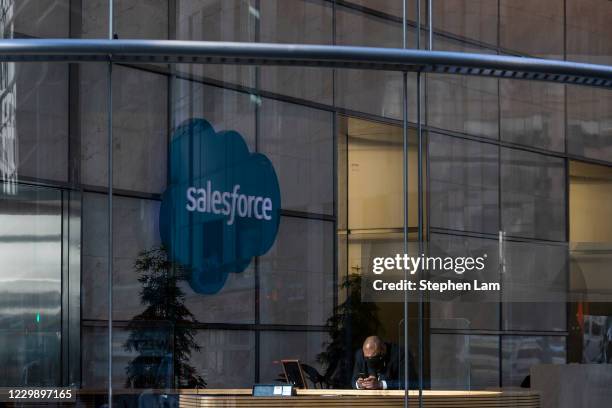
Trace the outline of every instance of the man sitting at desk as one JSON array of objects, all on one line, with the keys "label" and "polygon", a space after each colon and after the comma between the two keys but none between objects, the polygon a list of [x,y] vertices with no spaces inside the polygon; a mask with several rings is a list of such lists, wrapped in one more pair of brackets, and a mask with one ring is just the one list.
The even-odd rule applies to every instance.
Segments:
[{"label": "man sitting at desk", "polygon": [[[377,336],[371,336],[366,338],[361,349],[356,351],[352,381],[353,387],[357,389],[404,389],[404,366],[405,358],[403,350],[398,346],[394,344],[385,342]],[[415,381],[417,376],[413,366],[412,358],[409,352],[409,378],[411,382]]]}]

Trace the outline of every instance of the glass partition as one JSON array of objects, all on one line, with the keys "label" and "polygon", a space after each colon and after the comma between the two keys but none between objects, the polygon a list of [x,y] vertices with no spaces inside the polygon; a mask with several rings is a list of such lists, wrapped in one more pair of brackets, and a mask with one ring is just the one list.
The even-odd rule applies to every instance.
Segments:
[{"label": "glass partition", "polygon": [[[203,395],[246,397],[254,384],[288,384],[318,390],[386,389],[397,404],[464,391],[548,399],[558,373],[577,362],[584,371],[611,361],[610,213],[612,153],[609,89],[514,79],[365,69],[235,64],[198,64],[183,62],[173,64],[0,62],[2,94],[0,229],[2,363],[1,387],[71,387],[85,406],[186,404]],[[414,48],[452,51],[519,55],[607,63],[611,55],[603,40],[611,7],[592,0],[591,9],[574,1],[421,1],[418,14],[416,1],[298,0],[134,2],[113,1],[113,33],[120,39],[165,39]],[[108,38],[109,6],[107,1],[3,2],[4,38]],[[377,282],[492,284],[487,290],[376,289]],[[284,365],[297,359],[304,378],[294,378]],[[428,261],[453,263],[441,273],[424,266]],[[422,266],[398,267],[404,255]]]},{"label": "glass partition", "polygon": [[107,116],[106,72],[103,65],[87,64],[2,62],[0,68],[2,89],[1,172],[0,215],[3,219],[0,235],[0,257],[3,265],[1,283],[3,298],[0,310],[3,350],[0,354],[3,364],[2,387],[56,387],[65,386],[81,390],[80,398],[102,404],[106,402],[105,384],[108,378],[107,285],[108,166],[105,153],[107,141],[105,127]]}]

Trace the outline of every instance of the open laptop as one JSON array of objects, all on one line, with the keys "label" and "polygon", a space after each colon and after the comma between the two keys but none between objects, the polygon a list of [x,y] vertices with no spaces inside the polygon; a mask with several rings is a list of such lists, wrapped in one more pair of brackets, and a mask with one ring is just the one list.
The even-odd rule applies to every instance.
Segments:
[{"label": "open laptop", "polygon": [[307,384],[302,367],[299,360],[281,360],[281,362],[283,369],[287,382],[293,385],[297,388],[306,389],[308,388]]}]

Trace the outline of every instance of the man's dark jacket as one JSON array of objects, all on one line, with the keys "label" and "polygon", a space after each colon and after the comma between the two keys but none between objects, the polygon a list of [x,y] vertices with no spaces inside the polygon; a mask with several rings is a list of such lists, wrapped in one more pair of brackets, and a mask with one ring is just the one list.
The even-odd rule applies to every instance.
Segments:
[{"label": "man's dark jacket", "polygon": [[[367,376],[373,375],[382,381],[386,381],[387,389],[404,389],[404,370],[405,354],[399,346],[391,343],[386,343],[386,350],[383,367],[378,372],[371,367],[368,367],[367,361],[364,356],[362,349],[357,350],[355,354],[355,360],[352,381],[352,387],[356,389],[356,384],[361,372]],[[413,359],[409,352],[409,387],[413,389],[413,385],[417,384],[417,375],[413,363]]]}]

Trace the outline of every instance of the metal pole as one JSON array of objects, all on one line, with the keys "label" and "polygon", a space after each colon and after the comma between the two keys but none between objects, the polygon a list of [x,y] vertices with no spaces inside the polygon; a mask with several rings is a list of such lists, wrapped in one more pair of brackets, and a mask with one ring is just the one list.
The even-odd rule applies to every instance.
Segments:
[{"label": "metal pole", "polygon": [[[423,205],[424,196],[423,173],[423,132],[421,108],[422,98],[423,93],[422,88],[422,76],[421,71],[417,71],[417,112],[418,134],[418,226],[419,254],[423,253],[424,247],[424,210]],[[424,376],[424,364],[423,360],[424,342],[424,314],[423,293],[419,292],[418,314],[419,316],[419,363],[418,367],[419,383],[419,408],[423,407],[423,397],[422,399]],[[428,50],[433,50],[433,0],[428,0],[427,14],[428,16]],[[418,16],[420,21],[420,10]]]},{"label": "metal pole", "polygon": [[421,23],[421,0],[416,0],[416,20],[417,18],[416,25],[416,29],[417,27],[416,34],[416,49],[420,49],[420,43]]},{"label": "metal pole", "polygon": [[[421,73],[417,71],[417,112],[418,134],[418,221],[418,231],[419,255],[423,253],[423,223],[424,219],[423,214],[423,176],[422,172],[423,164],[423,142],[421,115]],[[424,342],[423,327],[424,312],[423,305],[423,292],[419,290],[418,315],[418,349],[419,359],[418,368],[419,390],[419,408],[422,408],[423,404],[422,394],[423,390],[423,340]],[[418,272],[421,274],[422,269]]]},{"label": "metal pole", "polygon": [[[112,394],[112,356],[113,326],[113,226],[113,128],[113,105],[112,100],[113,96],[112,89],[112,62],[109,56],[108,69],[108,147],[108,249],[108,262],[107,260],[108,269],[107,273],[108,279],[108,407],[112,408],[113,395]],[[108,35],[109,41],[113,39],[113,0],[109,0],[109,30]]]},{"label": "metal pole", "polygon": [[[408,120],[408,111],[407,72],[403,72],[402,82],[403,92],[403,121],[402,125],[403,137],[403,211],[404,215],[403,230],[403,247],[404,253],[408,253],[408,161],[408,136],[407,132]],[[405,355],[404,362],[404,407],[409,408],[409,368],[410,358],[408,332],[408,292],[404,290],[404,300],[403,304],[404,308],[404,351]],[[403,0],[402,39],[403,49],[407,48],[407,0]],[[406,269],[404,271],[404,279],[408,280],[408,273]]]},{"label": "metal pole", "polygon": [[428,46],[429,50],[433,50],[433,11],[432,6],[433,0],[428,0],[428,21],[429,35],[429,39]]},{"label": "metal pole", "polygon": [[[418,216],[417,220],[418,234],[417,238],[419,246],[418,255],[423,252],[423,235],[422,178],[422,134],[421,111],[421,74],[419,70],[417,73],[417,104],[416,108],[417,112],[418,140],[417,179],[418,191],[417,195],[418,203]],[[418,402],[419,408],[423,407],[423,398],[422,394],[423,388],[423,320],[424,316],[423,311],[423,293],[419,290],[418,305],[418,323],[417,344],[418,356]],[[421,0],[416,0],[417,33],[416,37],[417,49],[421,49]]]},{"label": "metal pole", "polygon": [[[403,247],[404,253],[408,253],[408,162],[408,145],[407,122],[408,103],[407,102],[407,74],[405,71],[403,74],[403,205],[404,218],[403,227]],[[409,404],[409,366],[410,358],[408,332],[408,293],[405,289],[404,294],[404,351],[405,355],[404,368],[404,407],[408,408]],[[404,280],[408,279],[408,272],[404,268]]]}]

